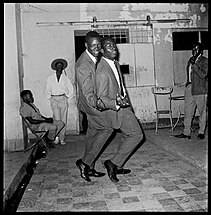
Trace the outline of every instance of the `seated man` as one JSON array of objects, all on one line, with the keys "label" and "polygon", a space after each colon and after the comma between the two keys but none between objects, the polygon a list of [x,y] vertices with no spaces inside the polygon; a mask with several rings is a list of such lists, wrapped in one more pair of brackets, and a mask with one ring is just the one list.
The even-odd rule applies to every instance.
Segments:
[{"label": "seated man", "polygon": [[53,141],[54,141],[56,136],[60,134],[59,133],[64,126],[64,122],[60,120],[53,120],[53,118],[47,118],[41,115],[41,114],[38,108],[33,104],[34,100],[32,92],[29,90],[23,90],[20,94],[21,97],[23,101],[22,107],[21,105],[20,110],[20,114],[26,119],[27,119],[32,129],[36,131],[46,131],[48,130],[46,137],[44,137],[47,145],[50,147],[48,148],[53,148],[54,146],[52,142]]}]

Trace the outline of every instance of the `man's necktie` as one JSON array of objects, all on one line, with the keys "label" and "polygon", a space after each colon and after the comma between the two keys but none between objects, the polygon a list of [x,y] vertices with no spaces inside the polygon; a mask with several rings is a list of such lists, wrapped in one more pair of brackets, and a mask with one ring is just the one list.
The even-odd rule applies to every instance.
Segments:
[{"label": "man's necktie", "polygon": [[97,66],[99,62],[98,58],[96,56],[95,68],[95,72],[97,68]]},{"label": "man's necktie", "polygon": [[119,76],[120,86],[120,91],[122,96],[124,96],[123,84],[122,81],[120,72],[118,68],[117,63],[118,62],[114,61],[114,64],[117,70]]}]

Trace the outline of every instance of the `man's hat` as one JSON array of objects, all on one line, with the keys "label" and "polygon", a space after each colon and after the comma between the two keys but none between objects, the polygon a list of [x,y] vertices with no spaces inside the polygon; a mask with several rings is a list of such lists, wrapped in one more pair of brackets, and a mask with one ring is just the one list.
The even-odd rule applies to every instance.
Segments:
[{"label": "man's hat", "polygon": [[59,62],[63,64],[63,68],[64,70],[67,66],[68,65],[66,60],[62,59],[56,59],[51,63],[51,67],[53,70],[57,70],[56,69],[55,65]]}]

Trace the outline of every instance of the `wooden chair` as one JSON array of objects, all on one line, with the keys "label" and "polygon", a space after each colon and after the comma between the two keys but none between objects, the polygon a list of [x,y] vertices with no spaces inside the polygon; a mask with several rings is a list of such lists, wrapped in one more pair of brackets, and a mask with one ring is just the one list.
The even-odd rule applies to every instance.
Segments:
[{"label": "wooden chair", "polygon": [[[156,129],[155,133],[157,136],[158,132],[158,127],[159,115],[164,114],[169,114],[171,127],[171,129],[170,131],[172,135],[172,131],[173,125],[172,118],[171,101],[171,97],[173,90],[173,88],[171,87],[152,87],[151,90],[154,95],[155,104],[156,112],[155,110],[156,116]],[[169,100],[169,104],[168,107],[170,108],[166,109],[159,109],[158,100],[158,96],[167,96]]]},{"label": "wooden chair", "polygon": [[26,126],[36,138],[37,139],[35,143],[34,143],[30,146],[25,149],[24,152],[26,152],[31,149],[35,147],[37,144],[41,143],[47,148],[49,148],[46,143],[44,139],[44,136],[47,135],[48,131],[49,130],[45,131],[36,131],[32,129],[30,124],[26,118],[21,115],[22,118]]}]

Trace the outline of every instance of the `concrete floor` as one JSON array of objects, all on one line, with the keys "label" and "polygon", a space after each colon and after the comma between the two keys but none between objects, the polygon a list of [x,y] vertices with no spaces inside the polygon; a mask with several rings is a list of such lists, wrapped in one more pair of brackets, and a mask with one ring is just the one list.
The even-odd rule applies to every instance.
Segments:
[{"label": "concrete floor", "polygon": [[[75,164],[76,159],[82,158],[86,137],[82,135],[78,136],[67,136],[67,145],[64,146],[58,145],[48,153],[47,157],[40,160],[21,200],[17,212],[22,212],[79,211],[157,211],[180,212],[195,211],[204,212],[208,211],[208,184],[207,163],[208,143],[207,134],[205,140],[197,140],[197,130],[192,136],[190,140],[171,137],[168,129],[160,129],[158,135],[154,135],[154,130],[145,130],[146,137],[146,141],[142,146],[130,159],[124,167],[132,170],[131,174],[123,175],[118,175],[120,182],[114,183],[108,178],[107,173],[104,177],[98,178],[91,178],[93,182],[87,182],[80,178],[79,171]],[[118,140],[122,135],[118,133],[115,138],[106,149],[97,162],[96,167],[97,171],[107,172],[103,167],[102,162],[112,156],[118,145]],[[23,152],[18,152],[5,156],[5,165],[4,174],[6,183],[4,189],[8,186],[12,173],[9,174],[8,169],[14,169],[18,157],[23,159]],[[177,127],[174,133],[176,134],[182,132],[182,128]],[[16,156],[13,154],[20,154]]]}]

